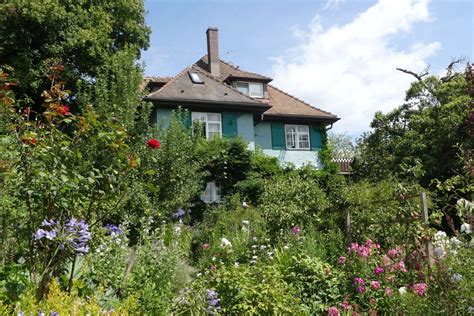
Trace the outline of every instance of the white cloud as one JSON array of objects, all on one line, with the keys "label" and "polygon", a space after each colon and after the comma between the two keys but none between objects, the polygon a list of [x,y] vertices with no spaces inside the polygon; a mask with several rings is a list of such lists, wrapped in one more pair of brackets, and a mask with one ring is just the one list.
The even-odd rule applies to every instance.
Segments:
[{"label": "white cloud", "polygon": [[343,0],[327,0],[323,8],[323,10],[325,10],[335,8],[337,7],[345,1]]},{"label": "white cloud", "polygon": [[316,16],[310,23],[307,30],[303,35],[301,29],[293,27],[302,43],[296,47],[290,48],[286,55],[274,58],[274,84],[302,98],[315,106],[335,113],[342,119],[335,124],[335,131],[346,131],[352,136],[357,136],[367,130],[375,112],[379,110],[386,112],[401,104],[406,90],[413,78],[394,69],[400,67],[416,71],[420,71],[427,66],[426,59],[434,54],[441,46],[439,42],[424,43],[420,41],[413,43],[407,47],[397,47],[393,45],[395,39],[411,31],[416,22],[427,22],[431,20],[428,8],[428,0],[381,0],[346,24],[324,29],[321,23],[321,16]]}]

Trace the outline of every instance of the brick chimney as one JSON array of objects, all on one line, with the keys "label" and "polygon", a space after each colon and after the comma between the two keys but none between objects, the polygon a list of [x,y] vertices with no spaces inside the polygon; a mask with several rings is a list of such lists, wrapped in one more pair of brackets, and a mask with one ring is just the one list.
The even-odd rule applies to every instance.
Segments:
[{"label": "brick chimney", "polygon": [[209,27],[206,32],[207,36],[208,61],[209,72],[210,72],[212,76],[220,76],[220,63],[219,59],[218,38],[218,29],[215,27]]}]

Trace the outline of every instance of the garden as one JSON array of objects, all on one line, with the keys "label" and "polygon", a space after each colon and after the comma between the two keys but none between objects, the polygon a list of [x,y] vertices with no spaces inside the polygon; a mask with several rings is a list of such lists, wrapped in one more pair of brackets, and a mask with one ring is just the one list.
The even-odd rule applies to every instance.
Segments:
[{"label": "garden", "polygon": [[[0,238],[0,315],[175,315],[281,314],[290,315],[462,315],[474,313],[473,166],[472,88],[474,80],[470,66],[447,79],[429,75],[414,82],[406,94],[406,103],[388,114],[376,113],[370,131],[363,135],[352,150],[352,175],[338,175],[338,167],[330,160],[342,146],[330,136],[320,156],[324,164],[323,171],[308,167],[280,166],[275,158],[265,156],[261,150],[249,151],[246,142],[238,138],[206,139],[186,127],[187,110],[176,111],[168,126],[150,124],[152,105],[143,101],[142,68],[137,62],[141,50],[148,45],[149,30],[144,23],[144,7],[133,1],[93,3],[94,10],[78,5],[7,2],[0,5],[0,33],[3,37],[0,49]],[[223,199],[218,203],[202,203],[200,196],[207,182],[213,180],[221,186]],[[99,25],[108,31],[89,39],[89,33]],[[5,53],[15,45],[17,54]],[[423,206],[428,208],[428,217],[423,218]]]}]

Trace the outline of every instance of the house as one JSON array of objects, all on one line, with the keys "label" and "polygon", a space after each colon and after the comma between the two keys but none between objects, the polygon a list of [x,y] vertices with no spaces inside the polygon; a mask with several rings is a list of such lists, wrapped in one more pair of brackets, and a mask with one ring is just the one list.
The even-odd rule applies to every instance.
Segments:
[{"label": "house", "polygon": [[248,142],[250,148],[261,147],[265,154],[276,157],[281,164],[291,163],[297,166],[311,164],[316,167],[321,167],[317,152],[324,147],[324,131],[340,118],[333,114],[310,105],[270,84],[272,78],[240,69],[240,68],[219,58],[218,28],[208,28],[207,33],[207,54],[172,78],[162,77],[150,77],[145,79],[151,92],[145,99],[154,103],[154,119],[157,123],[169,121],[172,111],[180,107],[187,109],[191,113],[188,124],[198,121],[205,127],[206,137],[222,136],[227,137],[240,136]]}]

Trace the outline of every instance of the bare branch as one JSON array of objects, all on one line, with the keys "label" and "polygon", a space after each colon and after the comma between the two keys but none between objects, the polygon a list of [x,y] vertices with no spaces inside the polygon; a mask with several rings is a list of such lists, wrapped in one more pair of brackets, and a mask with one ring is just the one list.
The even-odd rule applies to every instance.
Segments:
[{"label": "bare branch", "polygon": [[419,81],[422,81],[422,78],[427,75],[428,75],[429,71],[429,65],[428,67],[424,69],[421,73],[418,74],[412,71],[406,69],[400,68],[397,67],[396,70],[412,75]]},{"label": "bare branch", "polygon": [[439,79],[443,82],[447,82],[451,80],[458,75],[459,75],[459,72],[454,69],[454,66],[457,64],[461,63],[465,63],[467,59],[466,57],[462,57],[455,59],[453,57],[451,63],[448,65],[446,69],[447,71],[445,76]]}]

